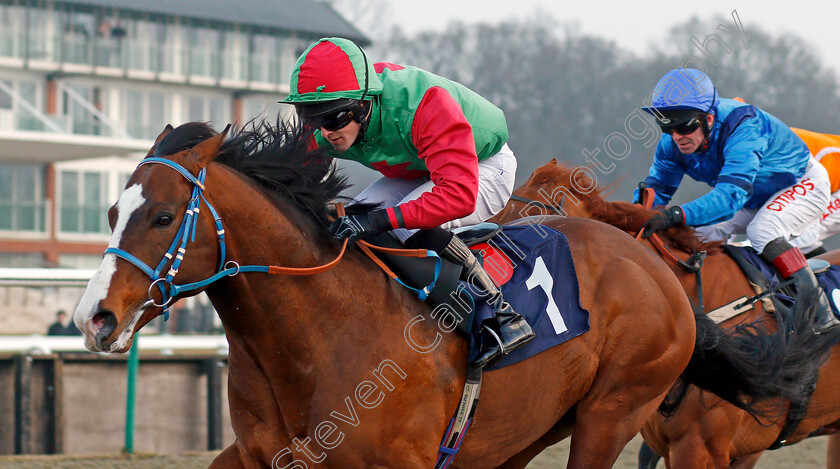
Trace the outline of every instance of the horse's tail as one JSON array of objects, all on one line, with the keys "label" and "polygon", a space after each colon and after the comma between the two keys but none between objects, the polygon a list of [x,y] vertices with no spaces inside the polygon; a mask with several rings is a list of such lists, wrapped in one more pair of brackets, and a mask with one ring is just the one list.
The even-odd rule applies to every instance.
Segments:
[{"label": "horse's tail", "polygon": [[690,384],[711,392],[755,416],[766,417],[778,416],[783,408],[783,401],[800,401],[804,387],[828,357],[832,346],[840,341],[840,327],[834,327],[819,334],[813,333],[817,317],[819,292],[814,288],[804,288],[797,296],[789,318],[777,313],[778,329],[771,333],[761,319],[739,325],[732,331],[725,330],[705,315],[695,311],[697,333],[694,353],[677,386],[673,388],[660,410],[665,416],[674,413]]}]

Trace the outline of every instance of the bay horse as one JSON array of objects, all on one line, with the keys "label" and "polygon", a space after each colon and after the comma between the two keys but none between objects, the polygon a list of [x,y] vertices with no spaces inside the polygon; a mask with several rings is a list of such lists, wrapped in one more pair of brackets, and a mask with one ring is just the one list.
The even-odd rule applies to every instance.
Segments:
[{"label": "bay horse", "polygon": [[[134,335],[173,300],[205,290],[220,317],[229,343],[229,407],[236,440],[213,460],[212,468],[305,468],[310,463],[332,468],[432,468],[448,421],[457,407],[466,372],[468,342],[433,316],[431,307],[386,276],[356,249],[336,260],[345,250],[328,235],[329,205],[346,186],[344,178],[333,172],[323,154],[308,149],[309,135],[297,126],[279,120],[276,126],[256,122],[228,137],[199,122],[166,128],[130,178],[118,201],[107,211],[112,232],[108,250],[73,315],[91,351],[122,353],[130,348]],[[569,238],[582,306],[590,312],[590,332],[513,365],[485,373],[481,401],[453,467],[486,468],[522,468],[543,449],[572,434],[568,468],[608,468],[661,402],[681,373],[752,410],[752,398],[773,387],[771,365],[755,376],[744,372],[747,364],[775,363],[778,335],[729,336],[707,318],[695,315],[677,279],[663,261],[619,230],[593,220],[555,218],[544,223]],[[321,266],[314,275],[272,275],[288,267]]]},{"label": "bay horse", "polygon": [[[774,443],[786,421],[784,413],[777,419],[759,419],[709,393],[691,389],[677,412],[667,419],[657,413],[644,426],[642,432],[646,443],[666,459],[666,467],[713,468],[752,468],[762,451]],[[500,223],[530,215],[560,212],[564,215],[600,220],[635,236],[654,212],[634,203],[606,201],[597,187],[596,174],[588,167],[568,167],[553,160],[534,171],[527,182],[513,192],[515,198],[492,220]],[[793,434],[786,439],[787,445],[796,443],[814,434],[827,434],[840,431],[840,352],[840,345],[834,345],[827,361],[822,351],[837,343],[838,335],[836,331],[823,337],[813,336],[815,342],[808,346],[808,337],[803,337],[802,348],[787,358],[800,363],[807,374],[819,367],[819,378],[805,416]],[[710,311],[744,296],[753,296],[755,291],[735,262],[721,248],[720,243],[704,243],[698,240],[691,228],[680,226],[659,233],[678,257],[687,262],[691,252],[707,251],[702,271],[702,297],[706,309]],[[668,262],[690,298],[698,299],[697,277],[673,262]],[[724,327],[729,327],[767,315],[760,301],[754,310],[723,323]],[[840,266],[840,252],[833,251],[818,257]],[[645,467],[655,468],[657,458],[647,458]],[[648,240],[640,240],[642,244],[654,249]]]}]

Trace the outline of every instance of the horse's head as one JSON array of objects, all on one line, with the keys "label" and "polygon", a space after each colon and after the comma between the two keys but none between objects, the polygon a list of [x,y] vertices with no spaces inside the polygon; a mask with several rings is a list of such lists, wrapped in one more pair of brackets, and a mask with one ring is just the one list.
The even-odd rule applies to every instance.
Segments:
[{"label": "horse's head", "polygon": [[589,198],[598,195],[595,179],[588,174],[593,172],[587,167],[568,168],[562,164],[558,164],[556,158],[536,169],[525,183],[513,191],[511,201],[492,221],[502,223],[528,216],[549,216],[554,215],[593,218],[586,202]]},{"label": "horse's head", "polygon": [[[177,129],[167,126],[145,158],[131,176],[124,191],[108,213],[112,235],[101,265],[91,279],[74,315],[74,321],[85,337],[85,346],[92,351],[125,352],[130,348],[134,333],[165,310],[180,292],[171,289],[176,275],[179,284],[199,281],[216,273],[223,242],[221,233],[216,243],[217,232],[212,215],[198,217],[199,210],[209,207],[203,195],[203,182],[207,164],[216,156],[228,130],[218,134],[205,125],[203,133],[191,131],[193,141],[187,142],[178,131],[185,125]],[[189,261],[180,264],[185,254]]]}]

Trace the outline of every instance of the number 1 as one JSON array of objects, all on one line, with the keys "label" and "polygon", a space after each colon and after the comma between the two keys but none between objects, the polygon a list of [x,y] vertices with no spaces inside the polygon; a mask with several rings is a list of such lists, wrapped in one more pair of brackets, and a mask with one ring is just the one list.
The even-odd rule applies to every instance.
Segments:
[{"label": "number 1", "polygon": [[530,277],[526,281],[526,285],[530,291],[539,285],[546,294],[548,301],[546,312],[554,328],[556,334],[560,334],[568,330],[564,320],[552,296],[553,283],[553,279],[546,266],[541,256],[538,256],[535,262],[534,269]]}]

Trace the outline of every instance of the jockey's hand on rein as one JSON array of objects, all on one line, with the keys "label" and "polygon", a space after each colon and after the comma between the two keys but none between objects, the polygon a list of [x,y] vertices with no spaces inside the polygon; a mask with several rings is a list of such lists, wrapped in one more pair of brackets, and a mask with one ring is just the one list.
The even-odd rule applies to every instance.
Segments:
[{"label": "jockey's hand on rein", "polygon": [[328,230],[338,240],[349,239],[351,243],[355,242],[358,237],[370,234],[375,234],[391,230],[392,227],[385,209],[381,210],[375,210],[370,212],[340,217],[329,225]]},{"label": "jockey's hand on rein", "polygon": [[674,206],[661,210],[651,218],[644,224],[644,231],[641,238],[649,238],[654,232],[662,230],[678,225],[683,224],[685,221],[683,210],[678,206]]}]

